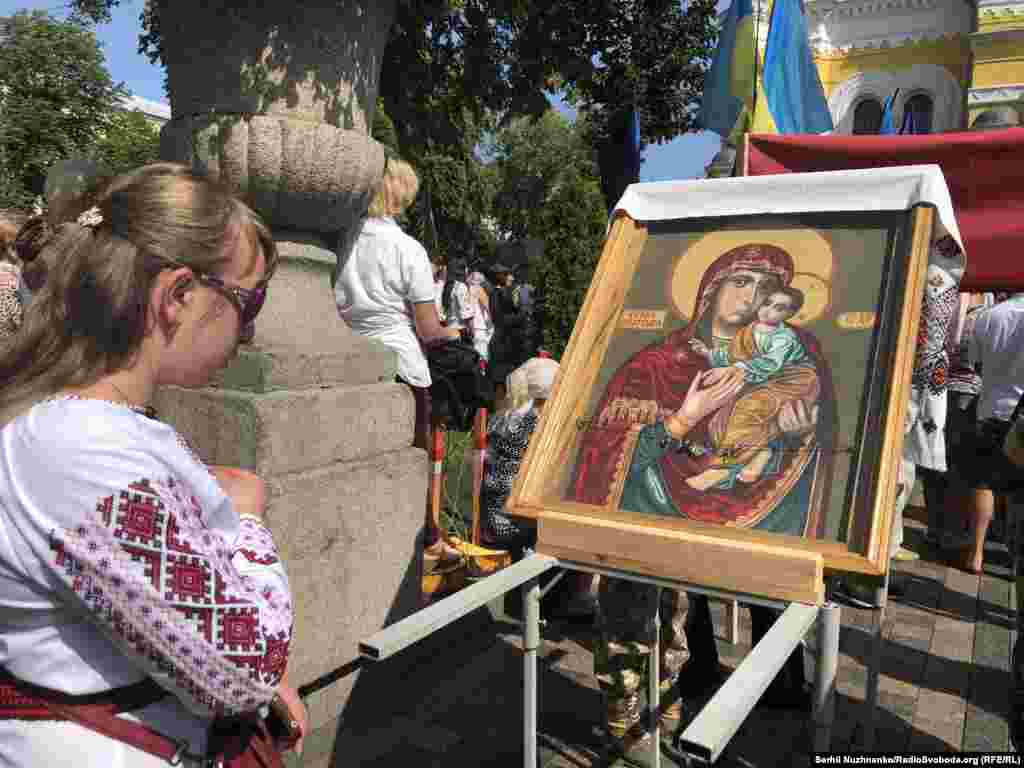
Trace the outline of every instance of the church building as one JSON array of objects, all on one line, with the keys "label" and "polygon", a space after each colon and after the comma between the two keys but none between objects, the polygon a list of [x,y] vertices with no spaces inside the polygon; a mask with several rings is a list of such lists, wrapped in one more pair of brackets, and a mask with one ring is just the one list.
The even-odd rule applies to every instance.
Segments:
[{"label": "church building", "polygon": [[[837,134],[878,134],[885,101],[895,93],[894,126],[915,133],[997,129],[1024,124],[1024,0],[804,0],[809,38]],[[759,51],[764,54],[771,8],[769,0],[754,0]],[[735,150],[726,146],[708,169],[710,176],[730,175]],[[767,106],[761,98],[757,109]]]},{"label": "church building", "polygon": [[[884,101],[899,88],[895,106],[895,125],[908,125],[915,134],[1019,125],[1024,104],[1024,0],[979,0],[977,4],[963,0],[805,0],[810,41],[838,134],[878,133]],[[761,8],[767,20],[768,7]]]}]

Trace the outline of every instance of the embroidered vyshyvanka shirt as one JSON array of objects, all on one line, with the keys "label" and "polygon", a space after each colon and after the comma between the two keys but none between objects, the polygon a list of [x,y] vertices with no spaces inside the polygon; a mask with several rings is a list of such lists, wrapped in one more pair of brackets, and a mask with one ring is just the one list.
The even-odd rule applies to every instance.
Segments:
[{"label": "embroidered vyshyvanka shirt", "polygon": [[[197,752],[205,748],[204,732],[212,716],[252,711],[269,702],[285,669],[294,616],[288,582],[269,531],[256,520],[239,517],[226,493],[173,428],[112,402],[59,397],[39,404],[0,430],[0,663],[19,679],[71,694],[97,693],[152,678],[173,695],[136,715],[170,738],[188,740]],[[0,721],[0,765],[28,765],[42,755],[75,754],[77,741],[97,743],[72,723]],[[111,757],[132,749],[105,738],[101,743],[107,757],[79,755],[77,767],[120,764]],[[69,742],[54,745],[54,729],[63,730]]]},{"label": "embroidered vyshyvanka shirt", "polygon": [[915,403],[917,416],[905,438],[904,447],[904,458],[920,467],[942,472],[946,472],[945,431],[948,398],[947,393],[950,360],[947,340],[951,327],[956,327],[960,301],[959,286],[966,264],[965,257],[958,251],[947,256],[934,242],[930,249],[911,386],[911,401]]}]

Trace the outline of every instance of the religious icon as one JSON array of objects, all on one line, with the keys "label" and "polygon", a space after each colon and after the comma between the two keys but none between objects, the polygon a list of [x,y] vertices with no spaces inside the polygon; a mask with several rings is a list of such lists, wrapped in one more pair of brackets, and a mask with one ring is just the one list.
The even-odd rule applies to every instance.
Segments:
[{"label": "religious icon", "polygon": [[612,232],[565,357],[557,385],[526,456],[509,503],[510,513],[539,518],[538,549],[569,559],[658,574],[744,592],[795,599],[819,599],[823,569],[878,575],[885,573],[889,522],[895,493],[920,296],[925,284],[932,211],[915,210],[772,214],[637,222],[621,216]]},{"label": "religious icon", "polygon": [[[821,317],[828,307],[829,283],[833,269],[831,247],[818,231],[784,230],[710,233],[675,258],[666,299],[686,325],[636,353],[612,376],[596,409],[596,419],[582,437],[574,477],[566,497],[576,501],[740,527],[756,527],[798,535],[815,534],[821,526],[821,506],[831,483],[835,409],[830,365],[819,340],[802,326]],[[673,434],[670,416],[681,408],[691,386],[730,376],[742,380],[736,393],[685,435]]]}]

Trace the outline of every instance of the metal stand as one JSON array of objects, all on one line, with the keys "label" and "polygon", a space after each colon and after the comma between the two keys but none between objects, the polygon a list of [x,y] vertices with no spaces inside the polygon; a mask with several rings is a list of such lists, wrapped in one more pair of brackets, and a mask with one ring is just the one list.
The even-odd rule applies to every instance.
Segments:
[{"label": "metal stand", "polygon": [[877,608],[873,611],[870,647],[870,657],[868,661],[864,706],[865,710],[861,720],[862,726],[862,735],[861,744],[864,751],[869,752],[874,750],[877,716],[877,704],[882,648],[884,620],[891,569],[887,569],[882,586],[876,591],[874,601]]},{"label": "metal stand", "polygon": [[660,768],[661,757],[660,746],[660,719],[658,714],[660,707],[660,614],[661,588],[656,592],[654,620],[654,632],[649,654],[648,675],[648,699],[649,729],[652,735],[652,768]]},{"label": "metal stand", "polygon": [[[523,636],[524,656],[524,768],[537,768],[538,671],[537,662],[541,625],[539,576],[554,567],[582,571],[706,595],[724,600],[784,609],[782,615],[682,734],[679,747],[687,756],[708,763],[714,763],[780,669],[816,621],[818,628],[818,649],[815,672],[813,748],[825,752],[830,744],[838,654],[840,606],[828,603],[821,607],[734,593],[587,564],[562,561],[549,556],[530,553],[526,558],[384,629],[359,645],[361,656],[370,661],[382,661],[437,630],[524,584]],[[660,635],[656,633],[650,652],[649,701],[655,704],[660,701]],[[653,758],[655,768],[661,765],[658,706],[650,706]]]},{"label": "metal stand", "polygon": [[840,607],[834,603],[825,603],[818,612],[817,621],[817,651],[812,706],[814,729],[813,747],[815,752],[830,752],[831,742],[831,729],[835,719],[835,699],[841,622],[840,621]]},{"label": "metal stand", "polygon": [[[680,739],[680,750],[709,764],[716,761],[777,674],[814,623],[819,613],[819,607],[800,603],[791,603],[760,642],[750,652],[717,692],[685,730]],[[825,651],[818,654],[816,672],[820,673],[823,667],[831,672],[831,678],[816,673],[816,683],[820,677],[826,690],[834,686],[835,671],[838,652],[836,647],[836,653],[830,659]]]},{"label": "metal stand", "polygon": [[537,702],[537,654],[540,643],[540,589],[538,579],[534,577],[524,585],[524,613],[523,636],[524,662],[524,766],[535,767],[537,762],[537,719],[538,715]]}]

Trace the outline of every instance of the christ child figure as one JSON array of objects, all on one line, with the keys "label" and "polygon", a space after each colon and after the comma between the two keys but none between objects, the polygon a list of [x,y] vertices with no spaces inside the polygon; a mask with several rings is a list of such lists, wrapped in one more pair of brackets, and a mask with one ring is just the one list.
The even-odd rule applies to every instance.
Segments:
[{"label": "christ child figure", "polygon": [[786,322],[802,308],[805,295],[797,288],[783,287],[768,295],[758,309],[756,322],[742,329],[728,344],[712,349],[699,340],[691,340],[690,345],[693,350],[706,358],[712,368],[736,367],[744,373],[745,386],[731,407],[725,406],[711,419],[709,433],[718,459],[714,466],[687,480],[691,487],[701,490],[728,490],[740,483],[753,483],[780,464],[784,447],[777,415],[787,402],[801,399],[813,408],[818,398],[818,379],[813,364],[797,334]]}]

